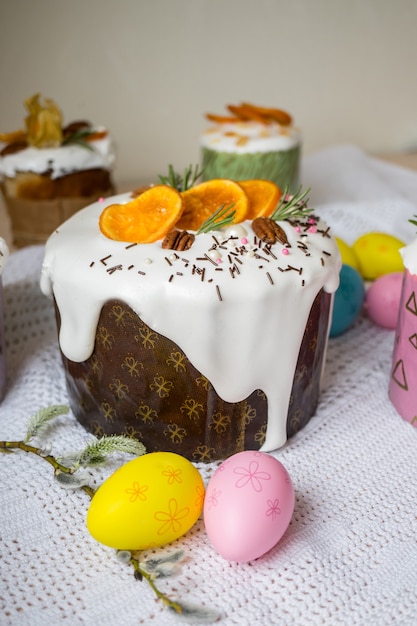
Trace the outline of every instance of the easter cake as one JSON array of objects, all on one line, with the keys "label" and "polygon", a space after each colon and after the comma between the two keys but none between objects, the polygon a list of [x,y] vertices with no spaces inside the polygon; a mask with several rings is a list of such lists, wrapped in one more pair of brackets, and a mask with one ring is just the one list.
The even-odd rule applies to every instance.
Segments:
[{"label": "easter cake", "polygon": [[71,407],[79,422],[98,436],[123,433],[141,440],[149,451],[173,451],[198,462],[219,459],[246,449],[270,451],[280,447],[309,421],[317,406],[328,337],[333,294],[339,285],[340,256],[328,226],[309,211],[305,195],[280,197],[280,190],[271,182],[247,181],[246,188],[232,180],[215,180],[178,188],[164,181],[137,195],[128,193],[95,202],[66,221],[47,240],[41,278],[41,291],[55,301],[59,338]]},{"label": "easter cake", "polygon": [[200,141],[203,175],[204,179],[229,178],[234,180],[255,179],[259,178],[271,180],[283,189],[287,188],[294,193],[299,185],[301,145],[301,132],[294,126],[292,116],[283,110],[258,106],[246,102],[239,105],[227,105],[228,115],[205,114],[210,124],[201,134]]},{"label": "easter cake", "polygon": [[103,196],[107,196],[115,193],[111,174],[115,160],[113,143],[107,130],[103,127],[97,127],[86,121],[74,121],[64,126],[61,111],[51,99],[41,100],[38,93],[25,101],[28,114],[25,120],[25,128],[17,131],[0,134],[0,141],[4,144],[0,152],[0,187],[10,218],[14,245],[20,247],[31,244],[43,243],[55,228],[78,210]]}]

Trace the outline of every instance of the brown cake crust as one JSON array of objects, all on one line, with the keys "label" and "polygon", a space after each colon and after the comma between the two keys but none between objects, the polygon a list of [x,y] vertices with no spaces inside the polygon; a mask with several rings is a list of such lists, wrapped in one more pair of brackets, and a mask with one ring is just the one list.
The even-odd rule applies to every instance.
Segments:
[{"label": "brown cake crust", "polygon": [[[267,399],[262,390],[256,390],[246,399],[236,403],[225,402],[216,393],[210,382],[196,370],[182,351],[175,343],[153,331],[123,301],[111,300],[104,305],[99,318],[93,354],[85,362],[75,363],[62,355],[70,403],[73,413],[84,427],[97,436],[123,434],[142,440],[148,452],[161,450],[175,452],[195,461],[207,462],[224,458],[245,449],[260,449],[264,441],[267,423]],[[315,299],[304,334],[294,378],[287,420],[287,434],[290,438],[307,423],[317,407],[323,363],[326,348],[331,296],[322,290]],[[56,308],[58,328],[60,324],[59,312]]]},{"label": "brown cake crust", "polygon": [[36,201],[63,198],[72,198],[97,196],[102,193],[108,195],[114,191],[110,172],[100,168],[77,171],[52,179],[49,172],[39,174],[32,172],[18,172],[15,177],[4,177],[1,184],[1,190],[6,198],[18,198]]},{"label": "brown cake crust", "polygon": [[76,212],[94,202],[100,197],[112,196],[115,192],[110,171],[99,168],[92,168],[71,173],[55,179],[51,178],[49,173],[39,174],[31,172],[18,172],[15,177],[4,177],[0,182],[0,190],[3,195],[12,226],[13,244],[16,248],[44,243],[56,229]]}]

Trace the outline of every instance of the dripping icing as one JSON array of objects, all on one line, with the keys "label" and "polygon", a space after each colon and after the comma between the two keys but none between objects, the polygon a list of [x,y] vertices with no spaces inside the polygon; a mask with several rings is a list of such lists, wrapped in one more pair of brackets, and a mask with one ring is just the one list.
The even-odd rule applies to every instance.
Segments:
[{"label": "dripping icing", "polygon": [[245,232],[229,238],[218,232],[198,235],[191,249],[179,254],[162,249],[161,243],[133,245],[108,239],[100,232],[98,224],[100,213],[107,204],[126,203],[131,199],[129,194],[123,194],[92,205],[74,215],[51,236],[46,245],[40,286],[44,294],[55,298],[61,317],[60,346],[67,359],[78,362],[88,359],[93,350],[97,324],[103,303],[111,299],[120,299],[130,306],[150,328],[174,341],[185,353],[194,367],[210,380],[218,395],[227,402],[239,402],[258,389],[262,389],[268,398],[268,416],[267,435],[263,450],[272,450],[285,444],[287,411],[298,354],[311,306],[320,288],[334,294],[339,284],[340,257],[335,241],[328,236],[325,223],[317,222],[314,233],[307,222],[301,231],[288,222],[279,222],[287,235],[289,245],[286,257],[279,253],[280,243],[270,248],[257,240],[249,221],[239,225]]}]

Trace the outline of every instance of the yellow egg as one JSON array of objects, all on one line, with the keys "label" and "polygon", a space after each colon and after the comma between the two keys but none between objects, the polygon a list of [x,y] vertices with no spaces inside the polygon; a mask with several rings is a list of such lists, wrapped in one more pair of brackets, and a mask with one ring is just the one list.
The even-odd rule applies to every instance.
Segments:
[{"label": "yellow egg", "polygon": [[138,457],[122,466],[101,485],[92,498],[87,515],[87,527],[92,536],[101,543],[120,550],[142,550],[170,543],[188,531],[198,519],[202,511],[204,496],[204,485],[201,475],[191,462],[178,454],[167,452],[154,452]]},{"label": "yellow egg", "polygon": [[359,263],[355,253],[351,246],[350,246],[343,240],[337,237],[335,237],[336,242],[342,259],[342,264],[348,265],[359,271]]},{"label": "yellow egg", "polygon": [[357,239],[353,245],[353,249],[359,261],[359,271],[364,279],[369,280],[373,280],[381,276],[389,273],[400,272],[404,270],[402,258],[399,251],[405,244],[397,238],[388,234],[376,232],[372,232],[363,235]]}]

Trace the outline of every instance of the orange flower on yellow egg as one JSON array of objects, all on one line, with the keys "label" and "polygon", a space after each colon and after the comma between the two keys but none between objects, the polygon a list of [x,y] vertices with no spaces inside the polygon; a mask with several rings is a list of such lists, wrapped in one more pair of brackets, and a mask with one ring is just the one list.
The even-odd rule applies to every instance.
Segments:
[{"label": "orange flower on yellow egg", "polygon": [[161,511],[156,512],[154,516],[157,521],[162,522],[162,524],[158,531],[158,535],[163,535],[168,532],[177,533],[181,530],[182,524],[181,520],[185,518],[189,515],[190,510],[187,506],[179,510],[177,500],[172,497],[169,501],[169,510],[165,512]]}]

